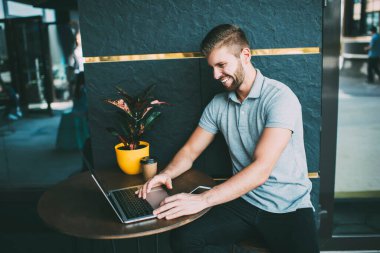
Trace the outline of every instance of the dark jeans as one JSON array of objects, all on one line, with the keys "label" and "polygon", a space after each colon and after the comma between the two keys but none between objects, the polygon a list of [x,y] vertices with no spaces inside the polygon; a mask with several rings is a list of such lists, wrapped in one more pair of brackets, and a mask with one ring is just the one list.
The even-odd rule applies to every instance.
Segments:
[{"label": "dark jeans", "polygon": [[379,63],[379,58],[377,57],[370,57],[372,58],[368,58],[368,65],[367,72],[368,74],[367,81],[372,82],[374,81],[374,75],[373,71],[374,72],[378,75],[379,79],[380,77]]},{"label": "dark jeans", "polygon": [[187,252],[191,253],[202,252],[232,252],[233,244],[242,240],[256,238],[264,241],[272,253],[280,252],[283,253],[289,252],[294,253],[310,253],[319,252],[318,240],[315,226],[313,210],[310,208],[299,209],[294,212],[282,214],[276,214],[267,212],[259,209],[253,206],[242,199],[238,199],[227,203],[214,207],[202,217],[191,223],[172,231],[171,236],[171,246],[174,253]]}]

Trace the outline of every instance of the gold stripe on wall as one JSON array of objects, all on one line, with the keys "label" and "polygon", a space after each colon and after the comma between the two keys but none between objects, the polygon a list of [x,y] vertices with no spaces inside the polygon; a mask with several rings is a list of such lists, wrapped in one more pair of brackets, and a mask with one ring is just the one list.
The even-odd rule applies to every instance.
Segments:
[{"label": "gold stripe on wall", "polygon": [[289,55],[308,54],[318,54],[321,52],[320,51],[319,47],[307,47],[305,48],[287,48],[267,49],[261,49],[251,50],[252,55],[255,56],[263,56],[282,55]]},{"label": "gold stripe on wall", "polygon": [[[203,55],[199,52],[186,52],[182,53],[171,53],[151,54],[129,55],[109,56],[89,57],[85,57],[85,63],[91,63],[114,62],[139,61],[160,60],[185,59],[203,58]],[[312,54],[319,54],[320,52],[319,47],[307,47],[303,48],[288,48],[266,49],[259,49],[251,50],[252,56],[262,56],[285,55]]]},{"label": "gold stripe on wall", "polygon": [[309,172],[308,175],[309,178],[319,178],[320,177],[318,172]]}]

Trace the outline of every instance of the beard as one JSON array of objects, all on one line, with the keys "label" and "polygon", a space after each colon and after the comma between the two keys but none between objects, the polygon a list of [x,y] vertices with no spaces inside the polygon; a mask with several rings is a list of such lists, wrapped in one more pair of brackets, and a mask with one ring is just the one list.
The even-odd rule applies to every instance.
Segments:
[{"label": "beard", "polygon": [[232,82],[230,86],[229,87],[225,87],[223,84],[224,89],[228,91],[234,91],[238,89],[241,85],[243,82],[245,77],[245,73],[241,62],[239,60],[237,68],[234,74],[232,75],[228,75],[232,80]]}]

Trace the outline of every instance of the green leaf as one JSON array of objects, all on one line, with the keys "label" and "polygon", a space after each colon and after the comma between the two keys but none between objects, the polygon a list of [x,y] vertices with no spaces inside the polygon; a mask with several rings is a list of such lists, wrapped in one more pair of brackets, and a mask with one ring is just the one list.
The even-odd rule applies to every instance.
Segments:
[{"label": "green leaf", "polygon": [[161,112],[152,112],[146,119],[144,124],[145,128],[145,129],[149,129],[149,128],[152,124],[161,114]]}]

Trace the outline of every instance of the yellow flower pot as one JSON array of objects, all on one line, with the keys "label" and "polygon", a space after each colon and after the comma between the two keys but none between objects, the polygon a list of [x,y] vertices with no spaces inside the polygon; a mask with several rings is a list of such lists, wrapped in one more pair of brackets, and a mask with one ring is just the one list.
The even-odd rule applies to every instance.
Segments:
[{"label": "yellow flower pot", "polygon": [[140,159],[146,156],[149,156],[149,144],[148,142],[140,141],[139,144],[145,146],[143,148],[135,150],[122,150],[118,148],[125,146],[122,144],[124,143],[120,143],[115,146],[115,150],[116,154],[117,162],[119,166],[123,172],[130,175],[134,175],[138,174],[142,172],[140,165]]}]

